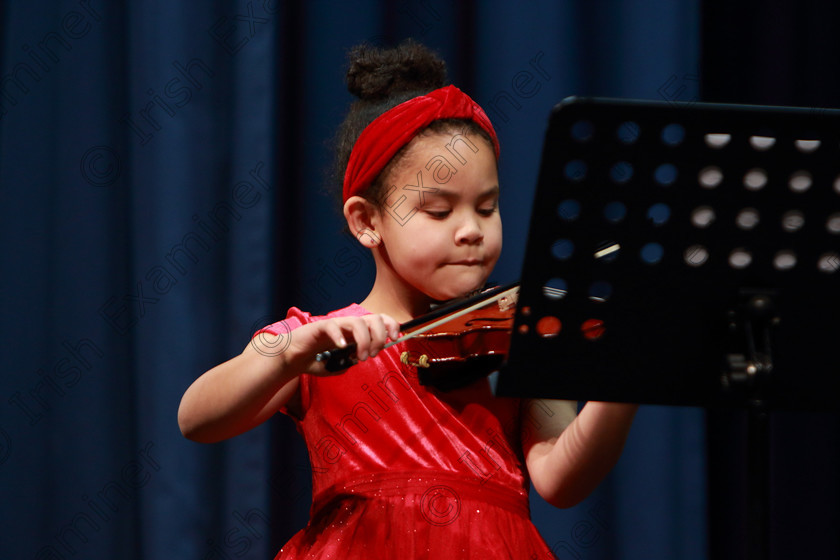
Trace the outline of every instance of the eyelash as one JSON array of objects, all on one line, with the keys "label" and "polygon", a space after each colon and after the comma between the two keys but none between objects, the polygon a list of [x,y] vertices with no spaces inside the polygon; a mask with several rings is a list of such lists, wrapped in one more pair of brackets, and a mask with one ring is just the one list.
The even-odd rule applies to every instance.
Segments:
[{"label": "eyelash", "polygon": [[[451,210],[435,211],[427,210],[426,213],[433,218],[438,219],[445,219],[451,212]],[[478,212],[484,216],[488,217],[495,213],[498,209],[498,204],[494,202],[491,208],[479,208]]]}]

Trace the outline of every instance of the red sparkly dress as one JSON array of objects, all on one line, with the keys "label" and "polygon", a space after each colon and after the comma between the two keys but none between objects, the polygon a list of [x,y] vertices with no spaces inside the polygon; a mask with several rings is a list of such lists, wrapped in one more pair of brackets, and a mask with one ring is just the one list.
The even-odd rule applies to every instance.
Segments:
[{"label": "red sparkly dress", "polygon": [[[519,444],[519,405],[518,400],[493,397],[486,379],[446,393],[418,384],[416,370],[400,363],[400,343],[351,368],[341,375],[324,377],[300,375],[300,417],[286,409],[306,441],[312,469],[313,502],[310,522],[283,547],[275,559],[482,559],[546,559],[554,557],[530,520],[528,497],[529,485]],[[260,331],[294,337],[293,330],[303,324],[321,319],[292,307],[285,320]],[[368,312],[356,304],[331,313],[326,317],[359,316]]]}]

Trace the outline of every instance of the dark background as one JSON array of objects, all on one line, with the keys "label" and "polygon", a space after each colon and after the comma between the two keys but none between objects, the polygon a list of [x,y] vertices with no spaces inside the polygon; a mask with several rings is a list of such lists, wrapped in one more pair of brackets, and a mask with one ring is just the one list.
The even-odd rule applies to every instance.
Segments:
[{"label": "dark background", "polygon": [[[343,86],[345,51],[361,41],[387,45],[411,36],[438,50],[449,63],[451,80],[485,107],[500,134],[505,248],[493,280],[509,282],[519,274],[547,115],[554,104],[569,95],[596,95],[689,103],[702,100],[837,107],[837,9],[803,2],[716,4],[677,0],[527,3],[415,1],[328,2],[230,1],[207,2],[7,0],[0,5],[0,265],[0,341],[0,556],[4,558],[269,558],[308,519],[308,459],[290,420],[281,417],[223,444],[200,445],[181,438],[175,418],[180,396],[197,375],[240,352],[256,328],[282,318],[292,304],[318,314],[362,299],[373,280],[373,261],[345,234],[333,201],[325,193],[331,138],[351,98]],[[743,558],[743,414],[707,414],[699,409],[644,406],[618,467],[593,495],[577,507],[559,511],[535,499],[532,516],[558,558]],[[838,423],[836,415],[780,415],[773,420],[773,535],[777,557],[838,557]]]},{"label": "dark background", "polygon": [[[779,105],[809,107],[817,114],[821,109],[840,107],[840,77],[833,62],[840,56],[840,7],[830,2],[706,2],[702,3],[703,38],[701,95],[704,101],[716,102]],[[840,556],[840,537],[836,529],[840,520],[840,417],[837,413],[775,412],[769,415],[770,549],[772,558],[835,558]],[[748,464],[749,446],[755,442],[749,437],[747,413],[742,411],[711,411],[707,417],[709,482],[710,553],[712,558],[744,558],[748,552],[748,540],[749,522],[756,517],[748,511],[748,487],[757,474]],[[813,391],[829,391],[830,382],[838,372],[838,362],[825,363],[825,386],[814,387]]]}]

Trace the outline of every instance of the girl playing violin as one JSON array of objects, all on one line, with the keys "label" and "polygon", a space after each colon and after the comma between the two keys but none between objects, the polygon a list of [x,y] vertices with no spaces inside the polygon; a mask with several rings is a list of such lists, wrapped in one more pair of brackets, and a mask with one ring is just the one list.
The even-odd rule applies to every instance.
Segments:
[{"label": "girl playing violin", "polygon": [[[481,289],[499,258],[502,242],[497,165],[500,144],[485,112],[461,90],[445,85],[445,64],[423,46],[409,41],[393,49],[355,48],[347,76],[350,91],[358,96],[339,132],[338,160],[343,170],[342,202],[348,227],[374,256],[377,277],[366,299],[319,317],[291,307],[285,320],[261,330],[241,354],[199,376],[182,398],[178,418],[183,435],[199,442],[217,442],[258,426],[279,410],[292,417],[307,443],[313,474],[313,500],[310,523],[286,544],[276,558],[440,558],[525,559],[554,557],[530,520],[528,501],[529,482],[546,501],[563,508],[576,504],[594,489],[618,459],[636,409],[635,405],[589,402],[576,416],[576,402],[494,398],[487,378],[445,393],[418,383],[416,368],[400,363],[400,343],[383,350],[387,342],[399,338],[399,324],[427,313],[431,304],[463,296]],[[337,374],[328,373],[315,357],[319,352],[355,343],[357,364]],[[289,344],[276,344],[284,336]]]}]

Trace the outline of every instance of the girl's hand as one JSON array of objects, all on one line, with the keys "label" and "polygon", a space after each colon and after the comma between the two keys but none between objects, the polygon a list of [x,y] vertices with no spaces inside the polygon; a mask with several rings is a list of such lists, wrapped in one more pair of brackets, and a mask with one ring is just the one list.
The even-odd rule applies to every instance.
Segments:
[{"label": "girl's hand", "polygon": [[277,335],[263,334],[254,337],[242,353],[204,373],[186,391],[179,406],[178,421],[183,434],[194,441],[215,442],[240,434],[262,423],[283,407],[290,404],[298,390],[300,374],[331,375],[315,358],[318,353],[355,342],[357,346],[356,356],[361,360],[374,356],[383,348],[390,337],[393,341],[399,337],[399,325],[391,316],[374,314],[357,317],[343,317],[318,321],[304,325],[283,335],[287,340]]},{"label": "girl's hand", "polygon": [[321,363],[314,358],[318,353],[336,348],[342,348],[352,343],[356,344],[355,357],[361,361],[374,356],[381,351],[389,340],[396,340],[399,336],[399,323],[389,315],[381,314],[370,314],[358,317],[342,317],[318,321],[301,326],[286,335],[291,337],[288,349],[282,354],[289,372],[328,376],[338,374],[343,372],[328,372]]}]

